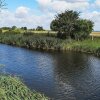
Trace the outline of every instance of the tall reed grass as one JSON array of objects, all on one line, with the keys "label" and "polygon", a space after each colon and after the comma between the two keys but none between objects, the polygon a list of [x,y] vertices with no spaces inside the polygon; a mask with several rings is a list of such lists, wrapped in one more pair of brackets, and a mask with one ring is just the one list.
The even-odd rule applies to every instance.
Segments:
[{"label": "tall reed grass", "polygon": [[50,35],[45,35],[47,34],[43,35],[42,33],[35,34],[37,33],[32,33],[28,34],[30,33],[17,34],[5,33],[1,33],[0,36],[0,42],[3,43],[7,44],[14,45],[21,47],[27,47],[25,48],[35,49],[50,50],[64,51],[68,50],[82,52],[90,53],[95,54],[99,56],[100,56],[100,39],[98,38],[96,38],[92,41],[90,38],[85,40],[80,41],[65,39],[67,40],[64,40],[56,38],[57,37],[53,35],[53,36],[49,34]]},{"label": "tall reed grass", "polygon": [[63,40],[55,38],[55,37],[41,35],[39,34],[31,34],[30,32],[30,36],[28,33],[28,35],[24,33],[25,34],[14,34],[4,33],[6,34],[3,33],[1,34],[0,35],[0,42],[3,43],[7,44],[14,45],[22,47],[25,47],[33,49],[33,48],[40,49],[45,49],[50,50],[50,49],[54,50],[58,50],[62,48],[61,45],[61,44],[63,41]]}]

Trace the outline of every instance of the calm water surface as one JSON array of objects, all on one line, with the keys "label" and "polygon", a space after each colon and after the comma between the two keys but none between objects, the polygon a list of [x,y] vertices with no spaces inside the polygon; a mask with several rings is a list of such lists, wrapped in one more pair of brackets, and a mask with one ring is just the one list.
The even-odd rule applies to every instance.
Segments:
[{"label": "calm water surface", "polygon": [[35,51],[24,49],[16,47],[12,47],[7,45],[0,44],[0,64],[4,64],[6,66],[5,67],[0,69],[0,72],[19,76],[30,89],[38,91],[48,96],[54,100],[100,100],[100,58],[95,57],[90,55],[77,53],[73,52],[61,53],[50,53]]}]

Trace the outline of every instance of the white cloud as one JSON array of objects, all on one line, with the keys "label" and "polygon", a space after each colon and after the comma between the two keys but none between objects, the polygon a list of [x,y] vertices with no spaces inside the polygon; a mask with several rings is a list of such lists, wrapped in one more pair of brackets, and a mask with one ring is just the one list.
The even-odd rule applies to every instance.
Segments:
[{"label": "white cloud", "polygon": [[99,7],[100,7],[100,0],[96,0],[95,3],[96,6]]},{"label": "white cloud", "polygon": [[53,1],[51,0],[37,0],[37,2],[41,5],[45,5],[43,6],[47,5]]},{"label": "white cloud", "polygon": [[[61,1],[73,2],[87,2],[89,0],[63,0]],[[62,0],[57,0],[60,1]]]},{"label": "white cloud", "polygon": [[88,2],[81,2],[83,3],[79,2],[76,2],[72,3],[64,1],[56,1],[52,3],[53,9],[56,11],[60,11],[58,10],[63,11],[67,9],[79,10],[77,9],[81,10],[85,10],[89,5]]},{"label": "white cloud", "polygon": [[89,2],[86,0],[36,0],[39,4],[41,9],[43,10],[41,11],[55,11],[55,12],[59,11],[63,11],[67,9],[80,10],[84,10],[88,8],[89,6]]},{"label": "white cloud", "polygon": [[31,8],[23,7],[25,6],[20,6],[22,7],[19,7],[16,9],[15,16],[21,18],[22,18],[26,17],[30,9]]},{"label": "white cloud", "polygon": [[93,21],[95,26],[94,25],[94,30],[99,31],[100,31],[100,12],[96,11],[92,11],[94,12],[88,12],[82,13],[81,17],[87,19],[88,19]]},{"label": "white cloud", "polygon": [[47,29],[49,29],[49,25],[54,16],[52,13],[43,14],[41,15],[37,15],[30,9],[26,7],[18,7],[15,12],[11,12],[7,10],[5,12],[5,10],[1,12],[0,17],[0,27],[7,26],[11,26],[16,25],[18,27],[27,26],[29,28],[35,28],[40,25],[41,26],[42,26]]}]

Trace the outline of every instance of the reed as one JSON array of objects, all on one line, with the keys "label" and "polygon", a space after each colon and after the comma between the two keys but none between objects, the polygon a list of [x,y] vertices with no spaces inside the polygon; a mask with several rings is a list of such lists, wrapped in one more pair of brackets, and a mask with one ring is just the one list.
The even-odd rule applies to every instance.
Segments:
[{"label": "reed", "polygon": [[63,41],[63,40],[55,38],[55,37],[46,36],[37,34],[32,34],[28,35],[24,34],[12,34],[4,33],[6,34],[3,33],[1,34],[0,35],[0,42],[3,43],[7,44],[14,45],[22,47],[33,48],[42,49],[46,49],[51,50],[49,49],[56,50],[59,48],[61,48],[61,45],[60,45]]},{"label": "reed", "polygon": [[[89,53],[94,54],[98,56],[100,56],[100,39],[99,38],[95,38],[95,39],[93,42],[91,39],[87,39],[82,41],[73,41],[70,45],[69,43],[71,50],[81,52]],[[65,46],[66,46],[66,45],[65,44]]]},{"label": "reed", "polygon": [[33,49],[51,50],[60,51],[64,51],[69,50],[73,51],[84,52],[94,54],[98,56],[100,56],[100,40],[99,38],[95,38],[92,42],[91,38],[86,39],[81,41],[72,40],[68,39],[65,40],[59,39],[54,36],[45,35],[39,34],[34,33],[26,35],[27,34],[15,34],[5,33],[1,33],[0,36],[0,42],[3,43],[17,46],[22,47]]}]

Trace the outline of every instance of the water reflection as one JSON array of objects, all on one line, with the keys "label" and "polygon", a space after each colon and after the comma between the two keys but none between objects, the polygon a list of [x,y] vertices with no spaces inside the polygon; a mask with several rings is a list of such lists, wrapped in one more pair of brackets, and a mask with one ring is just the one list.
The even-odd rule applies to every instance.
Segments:
[{"label": "water reflection", "polygon": [[[97,74],[98,73],[96,72],[100,72],[100,69],[97,68],[100,68],[100,59],[97,58],[89,55],[76,53],[69,52],[65,54],[57,54],[59,55],[55,56],[56,62],[55,72],[56,80],[56,99],[67,100],[84,100],[91,99],[89,100],[95,99],[97,100],[97,96],[100,100],[100,97],[98,95],[99,92],[100,94],[100,78],[99,80],[100,76],[99,73]],[[98,85],[98,89],[97,87]],[[60,98],[59,96],[60,94]]]}]

